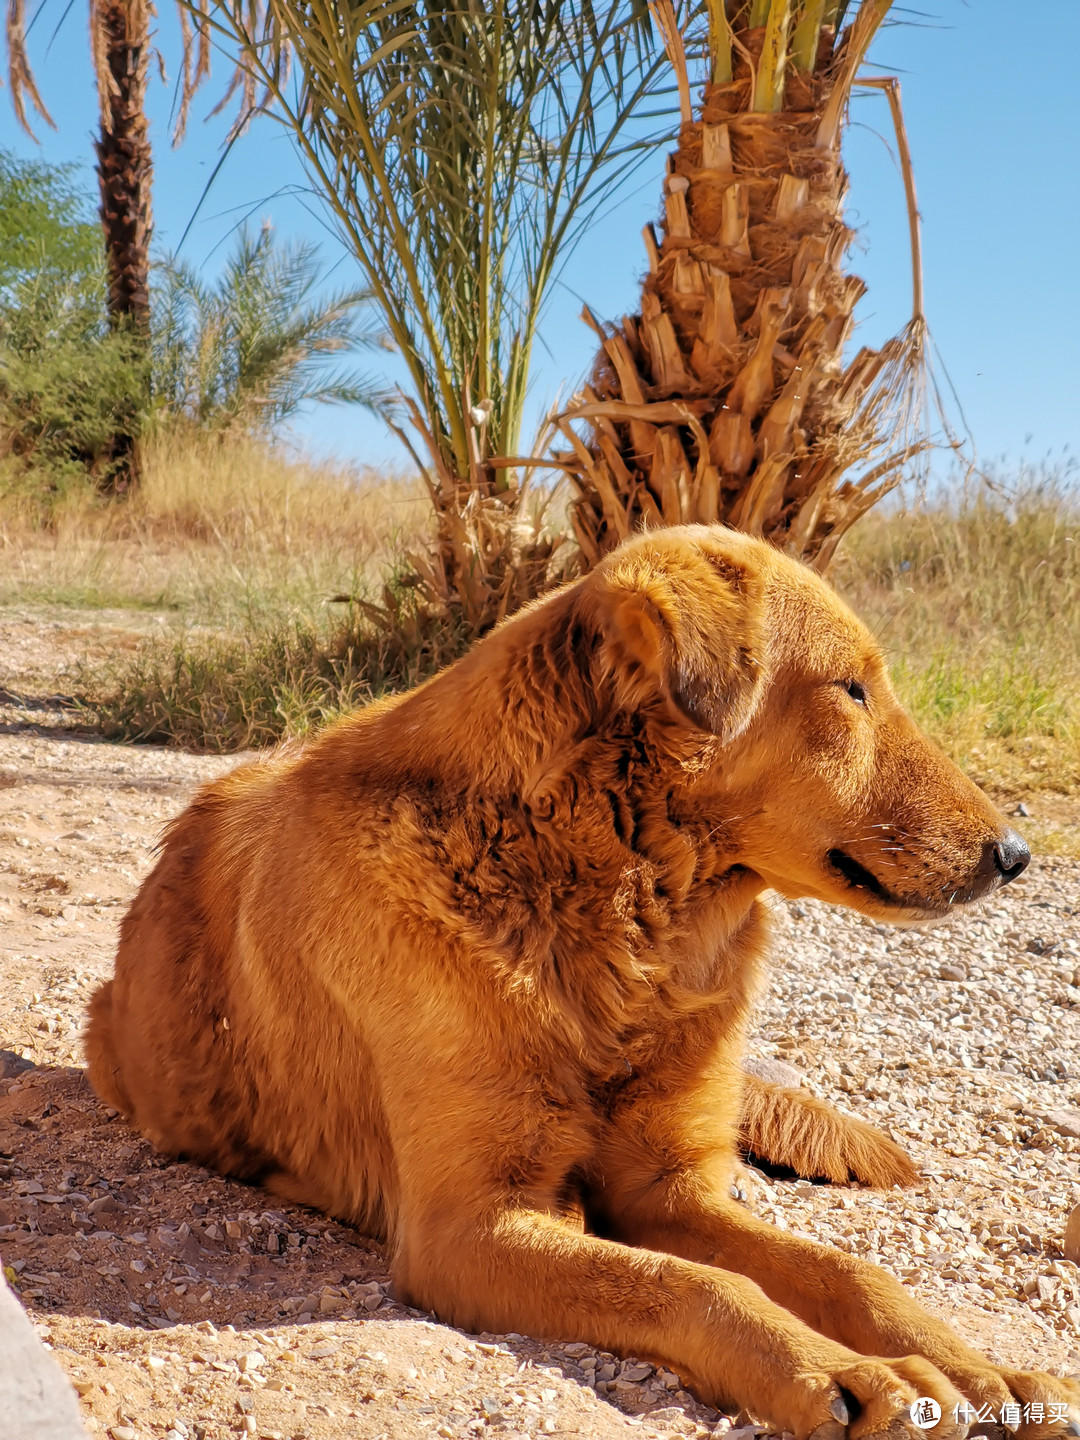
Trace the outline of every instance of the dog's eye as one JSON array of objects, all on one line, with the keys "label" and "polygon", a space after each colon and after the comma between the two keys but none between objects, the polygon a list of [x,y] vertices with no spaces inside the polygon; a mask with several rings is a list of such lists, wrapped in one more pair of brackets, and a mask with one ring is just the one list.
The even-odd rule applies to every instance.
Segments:
[{"label": "dog's eye", "polygon": [[866,706],[866,693],[864,688],[857,680],[849,680],[837,682],[856,703]]}]

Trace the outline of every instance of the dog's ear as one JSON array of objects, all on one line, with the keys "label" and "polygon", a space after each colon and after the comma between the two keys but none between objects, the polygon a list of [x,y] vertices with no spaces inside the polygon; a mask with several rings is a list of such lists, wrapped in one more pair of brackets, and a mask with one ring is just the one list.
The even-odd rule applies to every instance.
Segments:
[{"label": "dog's ear", "polygon": [[623,705],[640,709],[662,698],[671,713],[691,726],[731,741],[749,725],[764,687],[764,583],[751,557],[733,557],[711,540],[698,543],[670,536],[632,546],[625,554],[615,554],[598,577],[609,661]]}]

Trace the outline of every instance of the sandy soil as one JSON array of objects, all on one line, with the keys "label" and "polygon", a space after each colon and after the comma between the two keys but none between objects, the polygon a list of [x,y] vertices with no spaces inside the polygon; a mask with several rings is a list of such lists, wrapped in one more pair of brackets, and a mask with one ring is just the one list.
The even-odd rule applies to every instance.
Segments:
[{"label": "sandy soil", "polygon": [[[158,1156],[93,1096],[82,1071],[79,1037],[87,995],[109,973],[119,917],[151,863],[156,834],[199,783],[236,762],[141,747],[116,748],[69,731],[50,698],[64,663],[91,648],[126,643],[154,618],[96,614],[59,621],[0,613],[0,1158],[0,1249],[7,1276],[79,1392],[88,1429],[120,1439],[214,1440],[236,1434],[315,1440],[470,1436],[490,1432],[505,1437],[727,1434],[734,1422],[696,1403],[674,1374],[572,1345],[541,1346],[523,1336],[466,1336],[388,1298],[385,1254],[353,1231],[258,1191]],[[754,1052],[793,1067],[808,1089],[888,1128],[916,1157],[925,1178],[915,1190],[884,1195],[747,1174],[746,1201],[779,1224],[883,1263],[967,1337],[1004,1361],[1067,1371],[1080,1370],[1080,1270],[1061,1256],[1064,1223],[1080,1192],[1080,862],[1044,860],[976,917],[937,930],[896,931],[814,904],[778,905],[774,978],[759,1013]]]}]

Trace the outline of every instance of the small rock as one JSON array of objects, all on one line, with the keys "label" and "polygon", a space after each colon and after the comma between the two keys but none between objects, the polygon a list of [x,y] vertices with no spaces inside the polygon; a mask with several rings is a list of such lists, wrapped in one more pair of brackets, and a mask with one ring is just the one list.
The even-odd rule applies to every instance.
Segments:
[{"label": "small rock", "polygon": [[1059,1134],[1068,1138],[1080,1138],[1080,1109],[1063,1108],[1053,1110],[1046,1113],[1044,1123]]},{"label": "small rock", "polygon": [[654,1367],[650,1364],[642,1362],[626,1363],[621,1367],[619,1379],[634,1383],[638,1383],[650,1377],[653,1373]]},{"label": "small rock", "polygon": [[256,1370],[264,1364],[265,1356],[257,1350],[239,1355],[237,1362],[239,1370],[244,1373]]},{"label": "small rock", "polygon": [[1023,818],[1030,818],[1031,812],[1024,802],[1020,801],[1015,807],[1013,813],[1016,816]]},{"label": "small rock", "polygon": [[116,1425],[110,1428],[109,1433],[113,1440],[136,1440],[136,1431],[132,1426],[126,1425]]},{"label": "small rock", "polygon": [[1076,1264],[1080,1265],[1080,1204],[1071,1211],[1066,1228],[1063,1247],[1064,1257]]},{"label": "small rock", "polygon": [[308,1353],[308,1358],[313,1359],[317,1359],[326,1358],[335,1354],[341,1349],[340,1342],[329,1340],[316,1344]]},{"label": "small rock", "polygon": [[648,1412],[648,1420],[651,1426],[661,1430],[673,1427],[685,1421],[686,1417],[682,1409],[674,1406],[665,1406]]},{"label": "small rock", "polygon": [[966,966],[959,962],[940,965],[939,974],[941,979],[949,981],[965,981],[968,977],[968,972]]},{"label": "small rock", "polygon": [[0,1079],[11,1079],[35,1068],[34,1062],[10,1050],[0,1048]]},{"label": "small rock", "polygon": [[786,1088],[797,1088],[803,1085],[803,1077],[800,1071],[783,1061],[774,1058],[761,1056],[744,1057],[743,1064],[744,1070],[762,1080]]},{"label": "small rock", "polygon": [[0,788],[12,786],[18,783],[19,777],[19,771],[17,767],[8,764],[0,765]]}]

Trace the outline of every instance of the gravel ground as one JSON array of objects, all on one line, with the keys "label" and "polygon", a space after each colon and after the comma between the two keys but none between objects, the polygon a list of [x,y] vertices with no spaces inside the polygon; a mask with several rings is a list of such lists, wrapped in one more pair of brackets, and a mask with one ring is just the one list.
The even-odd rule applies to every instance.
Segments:
[{"label": "gravel ground", "polygon": [[[236,1433],[293,1440],[410,1440],[414,1437],[696,1435],[756,1432],[697,1404],[674,1374],[572,1345],[541,1346],[521,1336],[467,1336],[391,1300],[384,1254],[348,1228],[193,1166],[166,1162],[93,1097],[81,1069],[80,1033],[86,996],[110,970],[118,920],[149,866],[159,827],[182,807],[193,786],[236,761],[101,744],[63,731],[59,714],[25,695],[56,662],[43,657],[41,626],[22,620],[0,628],[9,667],[0,701],[0,997],[0,1095],[0,1250],[7,1275],[78,1390],[88,1430],[120,1440],[221,1440]],[[779,1225],[885,1264],[925,1303],[998,1361],[1068,1371],[1080,1370],[1080,1270],[1061,1256],[1065,1220],[1080,1198],[1080,861],[1036,859],[1026,876],[977,913],[942,928],[897,930],[810,902],[776,905],[776,963],[751,1046],[756,1056],[789,1066],[808,1090],[884,1127],[915,1156],[925,1180],[913,1190],[885,1194],[744,1175],[746,1202]]]}]

